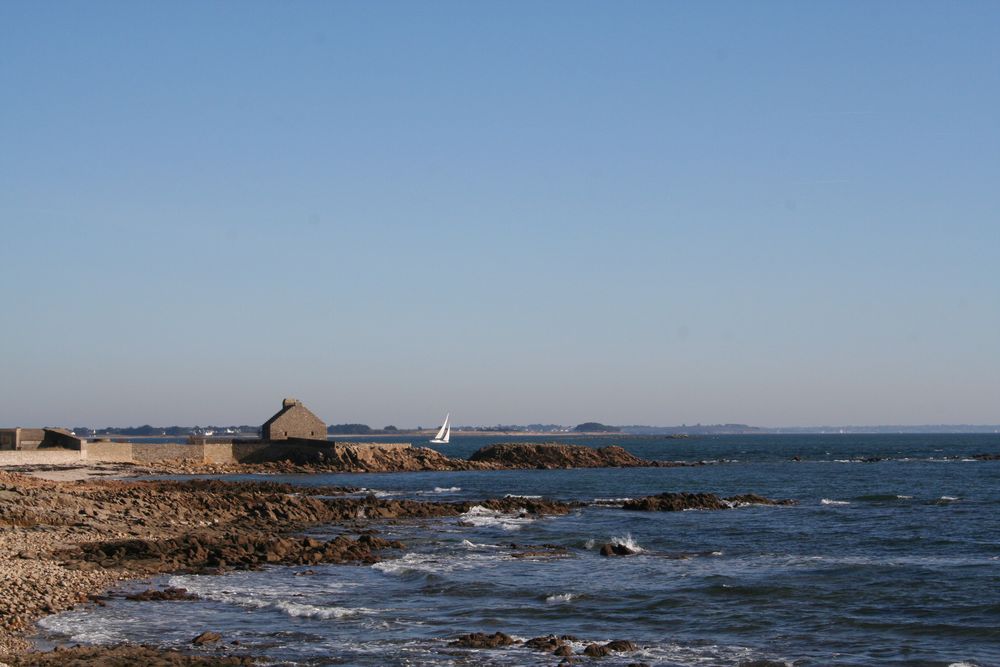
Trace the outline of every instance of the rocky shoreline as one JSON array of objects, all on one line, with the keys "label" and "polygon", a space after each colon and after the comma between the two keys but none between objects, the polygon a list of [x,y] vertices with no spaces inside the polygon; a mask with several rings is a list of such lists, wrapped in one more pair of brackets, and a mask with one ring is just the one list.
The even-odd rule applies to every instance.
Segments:
[{"label": "rocky shoreline", "polygon": [[[55,481],[0,471],[0,665],[88,665],[121,664],[178,665],[250,665],[251,657],[209,635],[200,635],[193,646],[216,645],[211,655],[191,655],[147,646],[105,647],[75,647],[47,653],[33,652],[24,635],[38,618],[84,604],[103,605],[116,582],[171,573],[219,573],[230,570],[257,569],[270,565],[369,564],[403,555],[407,545],[378,537],[379,523],[460,516],[477,507],[498,512],[537,516],[565,514],[584,504],[520,497],[451,502],[377,498],[352,488],[301,486],[267,481],[229,482],[212,479],[168,480],[95,479],[72,481]],[[557,452],[496,445],[471,464],[526,467],[530,453],[538,456],[533,467],[556,466],[570,462],[588,468],[598,464],[627,466],[647,464],[614,446],[580,453],[562,444]],[[721,509],[745,502],[776,503],[754,495],[720,499],[710,494],[664,494],[636,501],[656,505],[624,509]],[[571,557],[563,546],[510,544],[513,558]],[[131,594],[142,601],[191,599],[183,589],[149,590]],[[318,539],[303,535],[310,527],[334,528],[332,539]],[[558,641],[551,650],[562,649],[564,658],[573,659]],[[669,507],[658,506],[669,496]]]},{"label": "rocky shoreline", "polygon": [[703,461],[665,461],[641,459],[615,444],[599,448],[556,443],[501,443],[480,448],[467,459],[449,457],[433,449],[424,447],[399,447],[383,448],[373,444],[357,443],[334,443],[327,447],[290,452],[285,460],[238,463],[206,464],[184,461],[159,463],[146,468],[152,472],[164,474],[225,474],[244,473],[289,474],[393,472],[592,468],[611,467],[683,467],[706,465]]},{"label": "rocky shoreline", "polygon": [[[374,521],[460,516],[477,504],[494,511],[557,515],[571,510],[572,504],[533,499],[503,498],[476,502],[425,502],[345,496],[356,490],[331,487],[306,488],[268,482],[225,482],[214,480],[107,481],[57,482],[0,471],[0,660],[8,664],[36,664],[24,654],[30,647],[22,635],[38,618],[86,603],[101,604],[101,595],[118,581],[174,572],[214,573],[236,569],[256,569],[266,565],[335,563],[369,564],[406,549],[403,543],[381,539],[369,525]],[[296,534],[318,524],[338,526],[343,533],[329,540],[320,540]],[[91,653],[85,651],[73,659],[77,665]]]}]

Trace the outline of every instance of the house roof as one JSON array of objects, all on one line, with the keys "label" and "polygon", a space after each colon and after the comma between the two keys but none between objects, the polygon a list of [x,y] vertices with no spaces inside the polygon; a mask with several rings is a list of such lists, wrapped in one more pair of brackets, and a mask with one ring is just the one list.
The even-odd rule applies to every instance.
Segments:
[{"label": "house roof", "polygon": [[282,405],[282,409],[263,424],[262,429],[271,425],[281,417],[293,410],[302,412],[322,423],[325,423],[307,408],[302,403],[296,399],[290,398],[285,398]]}]

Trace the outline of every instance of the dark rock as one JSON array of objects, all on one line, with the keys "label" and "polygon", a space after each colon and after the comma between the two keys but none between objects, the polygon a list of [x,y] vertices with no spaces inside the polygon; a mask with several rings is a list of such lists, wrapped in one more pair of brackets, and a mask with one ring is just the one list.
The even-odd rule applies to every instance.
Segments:
[{"label": "dark rock", "polygon": [[[572,649],[564,643],[566,642],[553,635],[534,638],[525,642],[525,646],[532,649],[548,653],[553,653],[556,655],[572,655]],[[569,652],[559,652],[564,650]]]},{"label": "dark rock", "polygon": [[624,545],[616,543],[605,543],[600,550],[600,555],[604,557],[634,555],[638,552]]},{"label": "dark rock", "polygon": [[205,631],[191,640],[191,643],[196,646],[201,646],[206,644],[220,641],[222,638],[221,634],[211,631]]},{"label": "dark rock", "polygon": [[631,641],[623,640],[613,640],[604,645],[605,647],[614,652],[630,652],[639,650],[639,647]]}]

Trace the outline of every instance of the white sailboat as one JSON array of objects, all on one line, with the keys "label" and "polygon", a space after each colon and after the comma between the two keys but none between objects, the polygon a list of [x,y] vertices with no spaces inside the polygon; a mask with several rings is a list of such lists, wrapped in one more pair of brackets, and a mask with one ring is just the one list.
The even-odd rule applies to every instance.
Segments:
[{"label": "white sailboat", "polygon": [[450,440],[450,433],[451,429],[449,421],[450,417],[450,412],[446,417],[442,425],[434,438],[430,440],[431,443],[436,444],[448,444]]}]

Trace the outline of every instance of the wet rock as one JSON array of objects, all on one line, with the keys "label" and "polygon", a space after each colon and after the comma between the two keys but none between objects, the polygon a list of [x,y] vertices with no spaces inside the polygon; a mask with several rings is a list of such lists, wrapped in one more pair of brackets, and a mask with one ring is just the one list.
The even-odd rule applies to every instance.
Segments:
[{"label": "wet rock", "polygon": [[141,601],[190,600],[196,600],[200,598],[196,595],[188,592],[187,589],[178,587],[168,587],[162,590],[148,589],[139,593],[128,594],[124,596],[126,600]]},{"label": "wet rock", "polygon": [[558,647],[553,651],[554,655],[564,657],[572,656],[573,652],[572,648],[567,644]]},{"label": "wet rock", "polygon": [[502,646],[508,646],[517,643],[510,636],[500,632],[496,632],[491,635],[479,632],[475,632],[460,636],[455,640],[451,642],[451,645],[466,648],[494,648]]},{"label": "wet rock", "polygon": [[211,631],[205,631],[195,637],[191,640],[191,645],[199,646],[220,641],[222,638],[221,634]]},{"label": "wet rock", "polygon": [[608,648],[606,646],[595,643],[590,643],[583,651],[584,654],[591,657],[602,657],[610,655],[613,652]]}]

